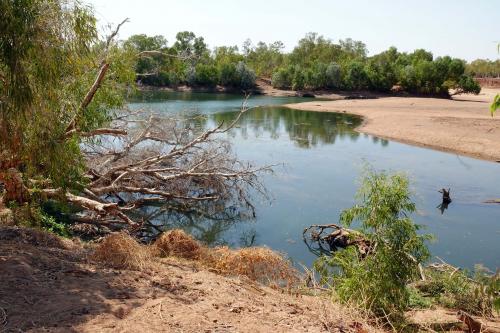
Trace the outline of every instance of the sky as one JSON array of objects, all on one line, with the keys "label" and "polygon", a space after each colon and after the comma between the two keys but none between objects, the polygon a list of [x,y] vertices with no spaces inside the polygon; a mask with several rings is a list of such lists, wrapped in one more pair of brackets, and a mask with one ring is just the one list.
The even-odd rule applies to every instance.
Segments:
[{"label": "sky", "polygon": [[124,39],[134,34],[164,35],[172,46],[177,32],[187,30],[204,37],[210,47],[236,45],[240,47],[248,37],[255,44],[259,41],[270,42],[281,40],[285,45],[289,52],[307,32],[316,32],[335,41],[347,38],[363,41],[367,46],[370,55],[376,54],[392,46],[407,52],[420,48],[430,50],[436,56],[449,55],[470,61],[479,58],[499,59],[497,45],[500,41],[500,0],[399,0],[342,0],[253,0],[247,1],[231,0],[83,0],[93,5],[100,26],[119,23],[125,18],[131,19],[120,31],[120,38]]}]

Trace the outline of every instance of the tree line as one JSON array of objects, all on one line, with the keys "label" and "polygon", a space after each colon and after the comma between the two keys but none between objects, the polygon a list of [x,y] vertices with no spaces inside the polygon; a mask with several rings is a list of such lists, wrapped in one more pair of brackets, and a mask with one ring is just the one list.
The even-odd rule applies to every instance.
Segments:
[{"label": "tree line", "polygon": [[483,59],[477,59],[466,65],[466,72],[475,77],[488,78],[500,78],[500,59],[495,60]]},{"label": "tree line", "polygon": [[[257,77],[270,79],[272,86],[281,89],[304,90],[346,90],[351,91],[362,90],[389,92],[394,89],[410,93],[447,96],[452,88],[456,93],[479,93],[480,87],[474,80],[472,75],[476,72],[463,60],[447,56],[435,58],[432,53],[422,49],[409,53],[400,52],[394,47],[369,57],[365,43],[349,39],[341,40],[337,43],[316,33],[308,33],[298,43],[291,52],[285,52],[283,43],[279,41],[271,43],[258,42],[255,46],[249,39],[244,42],[241,50],[236,46],[221,46],[210,50],[202,37],[197,36],[192,32],[185,31],[177,33],[175,42],[169,47],[164,36],[133,35],[123,45],[145,54],[137,61],[136,68],[137,80],[143,84],[155,86],[171,86],[186,85],[194,87],[214,87],[218,85],[246,90],[254,87]],[[152,52],[146,50],[157,50]]]}]

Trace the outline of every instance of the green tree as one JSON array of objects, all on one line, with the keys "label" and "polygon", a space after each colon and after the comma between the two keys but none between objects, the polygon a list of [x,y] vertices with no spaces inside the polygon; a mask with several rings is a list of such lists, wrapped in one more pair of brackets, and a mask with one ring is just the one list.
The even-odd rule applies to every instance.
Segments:
[{"label": "green tree", "polygon": [[[121,106],[123,102],[121,86],[132,81],[134,77],[132,63],[128,54],[111,40],[105,42],[99,41],[92,9],[75,1],[68,2],[33,0],[1,1],[0,7],[0,181],[7,182],[13,178],[5,179],[7,170],[12,169],[23,173],[24,179],[42,179],[50,182],[56,187],[73,188],[85,181],[82,177],[83,161],[80,151],[81,133],[91,131],[107,122],[110,114],[106,111]],[[102,74],[99,91],[92,91],[93,83]],[[103,79],[106,73],[109,79]],[[24,199],[17,195],[18,200]]]},{"label": "green tree", "polygon": [[293,67],[289,66],[287,67],[281,67],[276,70],[272,76],[272,86],[279,89],[290,89],[293,83],[293,77],[294,71]]},{"label": "green tree", "polygon": [[240,61],[238,63],[235,68],[235,72],[237,80],[237,87],[242,88],[240,89],[246,90],[254,87],[255,86],[256,76],[253,70],[248,67],[244,62]]},{"label": "green tree", "polygon": [[363,64],[359,61],[353,61],[348,64],[346,71],[346,75],[344,79],[344,85],[347,89],[354,90],[359,90],[364,89],[368,87],[368,77],[365,71]]},{"label": "green tree", "polygon": [[324,282],[329,282],[340,299],[345,302],[353,303],[370,311],[377,316],[389,316],[390,320],[400,321],[403,311],[407,309],[410,297],[408,292],[407,285],[419,276],[419,264],[428,259],[429,253],[425,241],[430,236],[418,234],[419,226],[413,223],[409,216],[415,212],[415,206],[410,197],[408,178],[400,174],[375,173],[368,171],[358,192],[359,203],[353,207],[343,212],[340,219],[345,226],[351,226],[355,222],[359,223],[361,236],[370,242],[372,251],[363,257],[354,246],[334,253],[332,257],[320,257],[315,264],[322,276]]},{"label": "green tree", "polygon": [[331,89],[333,89],[340,88],[341,84],[341,66],[334,62],[331,62],[326,69],[326,74],[325,72],[326,80],[326,86]]},{"label": "green tree", "polygon": [[167,47],[167,41],[164,37],[159,35],[150,37],[144,34],[130,36],[125,42],[124,46],[133,50],[138,54],[148,51],[158,51],[153,53],[152,52],[138,57],[135,66],[135,70],[137,77],[143,84],[157,86],[162,86],[169,85],[170,81],[170,76],[166,68],[173,59],[168,57],[169,51]]}]

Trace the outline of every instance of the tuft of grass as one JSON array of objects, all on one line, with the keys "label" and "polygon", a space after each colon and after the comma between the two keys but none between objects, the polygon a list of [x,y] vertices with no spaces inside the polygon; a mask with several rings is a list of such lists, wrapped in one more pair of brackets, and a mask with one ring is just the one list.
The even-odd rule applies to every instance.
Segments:
[{"label": "tuft of grass", "polygon": [[168,256],[172,256],[190,259],[198,259],[201,254],[202,247],[194,238],[187,234],[182,230],[177,229],[165,232],[160,235],[153,244],[155,254],[162,257]]},{"label": "tuft of grass", "polygon": [[120,233],[115,233],[108,236],[100,243],[99,243],[91,257],[92,259],[114,268],[119,269],[123,269],[142,270],[150,264],[152,256],[150,248],[140,244],[128,234],[122,232]]},{"label": "tuft of grass", "polygon": [[298,272],[291,266],[290,262],[281,255],[265,247],[251,247],[234,250],[227,247],[220,247],[213,249],[208,249],[205,254],[203,260],[205,264],[216,271],[221,274],[228,275],[245,276],[252,280],[265,284],[283,286],[292,286],[298,282]]},{"label": "tuft of grass", "polygon": [[454,268],[451,266],[446,266],[441,270],[429,267],[426,271],[427,280],[419,282],[416,286],[420,294],[426,298],[430,298],[433,302],[448,308],[453,308],[458,310],[462,310],[474,315],[485,316],[492,316],[494,311],[498,311],[499,296],[500,285],[499,274],[493,274],[480,267],[476,267],[474,274]]},{"label": "tuft of grass", "polygon": [[148,246],[139,244],[136,240],[126,233],[116,233],[107,237],[98,245],[91,257],[97,261],[118,269],[135,269],[140,270],[151,264],[153,257],[166,257],[171,256],[195,261],[219,274],[230,276],[244,276],[252,280],[271,286],[283,286],[290,287],[296,285],[299,281],[299,275],[297,271],[284,256],[265,247],[254,247],[238,249],[231,249],[227,247],[210,248],[202,245],[191,236],[180,230],[171,230],[161,234],[152,245]]}]

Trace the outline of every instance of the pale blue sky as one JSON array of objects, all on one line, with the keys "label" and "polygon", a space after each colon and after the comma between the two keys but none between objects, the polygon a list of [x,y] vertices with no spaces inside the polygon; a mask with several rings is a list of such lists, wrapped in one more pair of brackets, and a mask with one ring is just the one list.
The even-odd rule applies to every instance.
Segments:
[{"label": "pale blue sky", "polygon": [[498,59],[499,55],[497,51],[497,44],[500,40],[500,0],[419,0],[415,1],[363,0],[347,1],[329,0],[310,0],[306,1],[294,0],[283,1],[259,0],[244,1],[232,0],[97,0],[83,0],[94,5],[100,24],[117,23],[128,16],[131,21],[121,29],[120,37],[125,38],[133,34],[144,33],[151,35],[160,34],[166,36],[171,46],[178,31],[188,30],[204,37],[210,47],[222,45],[241,45],[245,39],[249,38],[255,43],[261,40],[267,42],[282,40],[289,51],[306,32],[316,32],[334,40],[342,39],[350,37],[366,43],[370,54],[375,54],[393,45],[402,51],[411,51],[417,48],[425,48],[437,55],[449,55],[470,60],[481,58]]}]

